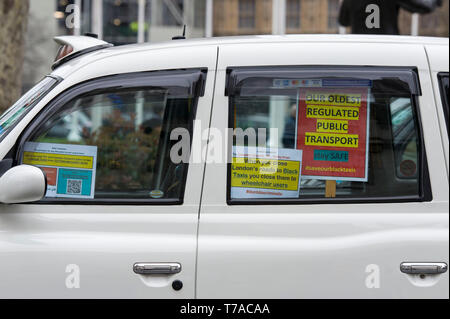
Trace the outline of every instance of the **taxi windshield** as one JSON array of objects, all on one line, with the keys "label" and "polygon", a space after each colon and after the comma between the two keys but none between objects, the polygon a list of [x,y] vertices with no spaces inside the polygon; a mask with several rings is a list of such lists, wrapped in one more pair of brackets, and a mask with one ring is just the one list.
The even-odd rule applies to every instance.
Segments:
[{"label": "taxi windshield", "polygon": [[30,110],[51,90],[58,81],[59,80],[49,76],[44,78],[24,95],[13,105],[2,114],[0,116],[0,140],[6,136],[6,132],[10,129]]}]

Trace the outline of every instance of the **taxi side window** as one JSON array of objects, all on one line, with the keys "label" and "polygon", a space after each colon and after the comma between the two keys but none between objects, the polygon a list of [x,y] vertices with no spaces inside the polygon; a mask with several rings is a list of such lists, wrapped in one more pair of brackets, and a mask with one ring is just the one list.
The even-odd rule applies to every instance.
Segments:
[{"label": "taxi side window", "polygon": [[72,99],[40,122],[23,145],[21,156],[22,163],[39,166],[47,173],[48,187],[45,200],[101,200],[114,201],[129,200],[141,202],[150,201],[181,203],[183,196],[188,163],[174,163],[170,158],[171,146],[177,142],[170,139],[171,131],[176,128],[190,131],[195,114],[197,99],[200,93],[199,83],[203,81],[203,73],[199,71],[169,71],[137,77],[133,86],[127,87],[129,80],[119,85],[120,79],[112,79],[115,83],[114,87],[98,89],[80,95]]},{"label": "taxi side window", "polygon": [[228,173],[228,203],[235,204],[247,201],[266,203],[275,202],[282,203],[337,201],[423,201],[431,199],[431,195],[421,134],[416,97],[420,92],[417,75],[413,69],[357,68],[269,67],[229,68],[228,73],[227,93],[229,97],[230,127],[235,130]]}]

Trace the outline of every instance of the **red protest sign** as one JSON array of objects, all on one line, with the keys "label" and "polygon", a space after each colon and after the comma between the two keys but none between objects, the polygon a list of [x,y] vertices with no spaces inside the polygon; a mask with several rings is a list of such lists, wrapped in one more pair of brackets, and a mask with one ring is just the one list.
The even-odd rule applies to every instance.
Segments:
[{"label": "red protest sign", "polygon": [[367,87],[344,88],[303,88],[299,89],[298,111],[297,118],[297,149],[303,150],[303,159],[302,172],[303,178],[333,180],[367,181],[368,167],[368,129],[369,125],[368,118],[369,108]]}]

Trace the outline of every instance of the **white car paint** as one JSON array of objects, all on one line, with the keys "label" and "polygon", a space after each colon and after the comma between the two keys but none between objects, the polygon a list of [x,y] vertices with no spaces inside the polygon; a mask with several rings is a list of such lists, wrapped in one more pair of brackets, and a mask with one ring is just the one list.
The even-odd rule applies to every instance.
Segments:
[{"label": "white car paint", "polygon": [[[208,67],[205,96],[200,98],[197,115],[203,127],[227,128],[228,98],[224,95],[227,66],[307,65],[398,66],[417,67],[423,95],[419,98],[421,117],[434,201],[423,203],[313,205],[229,206],[226,202],[226,164],[190,164],[183,206],[132,206],[0,205],[0,297],[79,298],[103,297],[122,298],[423,298],[449,298],[448,273],[422,279],[401,273],[398,266],[405,261],[422,261],[449,262],[448,141],[436,77],[438,72],[448,72],[448,39],[414,37],[307,35],[303,36],[263,36],[174,41],[160,44],[125,46],[100,50],[70,61],[56,69],[52,74],[64,79],[18,124],[0,144],[0,160],[9,152],[24,129],[40,111],[58,94],[80,82],[108,75],[142,71],[198,67]],[[133,273],[132,264],[141,261],[164,262],[180,262],[184,268],[181,273],[170,277],[144,278]],[[80,289],[66,289],[64,282],[66,277],[65,268],[69,264],[77,264],[82,272]],[[378,265],[380,273],[380,288],[366,288],[369,265]],[[177,293],[169,285],[175,278],[183,280],[184,288]],[[194,137],[200,128],[194,127]]]},{"label": "white car paint", "polygon": [[[129,206],[59,205],[36,205],[32,204],[0,205],[0,298],[195,298],[195,290],[197,230],[201,191],[204,166],[193,164],[189,168],[183,206],[151,206],[133,205]],[[204,123],[209,122],[217,52],[216,46],[191,48],[190,54],[179,60],[179,53],[172,50],[141,52],[139,59],[147,61],[140,66],[136,63],[132,66],[132,61],[137,61],[131,56],[129,66],[124,65],[122,73],[135,71],[186,68],[191,67],[207,67],[209,71],[206,82],[205,96],[199,98],[197,119]],[[64,80],[33,109],[25,117],[0,144],[0,159],[6,154],[26,126],[49,101],[68,88],[80,82],[115,72],[110,63],[96,63],[94,68],[87,66],[77,72],[64,74]],[[169,276],[139,276],[132,271],[135,262],[180,262],[183,268],[181,273]],[[66,273],[66,267],[73,264],[80,266],[80,288],[68,289],[64,281],[71,273]],[[173,290],[171,284],[177,278],[185,284],[181,291]],[[123,56],[109,61],[117,65],[123,65]],[[57,68],[54,74],[61,74]]]},{"label": "white car paint", "polygon": [[[226,165],[207,164],[201,212],[198,255],[198,297],[231,298],[448,298],[448,274],[426,279],[434,282],[429,289],[420,288],[410,276],[399,272],[400,263],[409,260],[448,260],[448,168],[445,164],[442,140],[448,140],[436,123],[439,123],[426,53],[420,38],[413,41],[387,41],[383,43],[364,41],[357,43],[332,37],[327,41],[320,42],[228,44],[220,47],[212,127],[224,128],[223,118],[228,118],[228,98],[224,96],[226,67],[231,66],[315,65],[390,66],[414,66],[418,68],[423,95],[419,99],[434,200],[429,203],[363,204],[268,206],[235,205],[226,206],[226,183],[217,183],[226,180]],[[367,265],[379,265],[381,285],[380,289],[368,289],[365,284]],[[446,53],[441,50],[437,55],[448,57],[448,40],[439,40],[439,47],[446,47]],[[448,72],[448,61],[442,64],[443,59],[434,67]]]}]

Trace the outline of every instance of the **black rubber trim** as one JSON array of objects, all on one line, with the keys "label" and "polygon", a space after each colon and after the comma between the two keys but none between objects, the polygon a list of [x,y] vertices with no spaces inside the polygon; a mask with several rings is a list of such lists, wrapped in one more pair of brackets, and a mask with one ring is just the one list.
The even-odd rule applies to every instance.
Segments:
[{"label": "black rubber trim", "polygon": [[449,80],[449,73],[447,72],[439,72],[438,75],[439,86],[443,111],[445,119],[447,130],[448,136],[450,137],[449,116],[449,97],[445,91],[443,80],[445,78],[447,78],[447,83]]},{"label": "black rubber trim", "polygon": [[44,193],[42,197],[43,199],[45,196],[47,191],[48,183],[48,178],[46,172],[42,169],[40,170],[43,172],[45,183]]},{"label": "black rubber trim", "polygon": [[0,177],[7,171],[12,167],[13,163],[13,159],[11,158],[6,158],[0,161]]},{"label": "black rubber trim", "polygon": [[345,73],[345,77],[350,79],[379,80],[386,78],[395,78],[404,82],[409,88],[410,93],[421,96],[422,94],[417,67],[364,66],[308,65],[297,65],[295,66],[264,66],[228,67],[225,91],[225,96],[239,95],[242,82],[255,77],[262,78],[269,78],[273,77],[291,79],[309,79],[313,78],[318,79],[325,77],[330,78],[342,78],[342,73]]},{"label": "black rubber trim", "polygon": [[178,206],[183,204],[183,199],[96,199],[76,200],[68,198],[64,198],[52,199],[44,198],[38,202],[28,203],[28,204],[51,205],[68,205],[89,206],[87,205],[96,206],[110,205],[119,206],[131,206],[129,205],[138,206]]},{"label": "black rubber trim", "polygon": [[379,197],[357,198],[351,197],[343,198],[345,197],[327,198],[319,198],[321,199],[314,198],[292,199],[259,199],[255,200],[249,199],[227,199],[227,204],[230,205],[308,205],[317,204],[315,205],[330,204],[334,205],[337,204],[370,204],[395,203],[418,202],[424,202],[419,196],[399,196],[397,197]]},{"label": "black rubber trim", "polygon": [[56,70],[55,69],[71,60],[72,60],[86,54],[103,49],[112,47],[113,45],[114,44],[106,43],[108,44],[104,44],[95,46],[82,50],[76,52],[68,55],[65,57],[55,62],[51,67],[52,70]]}]

